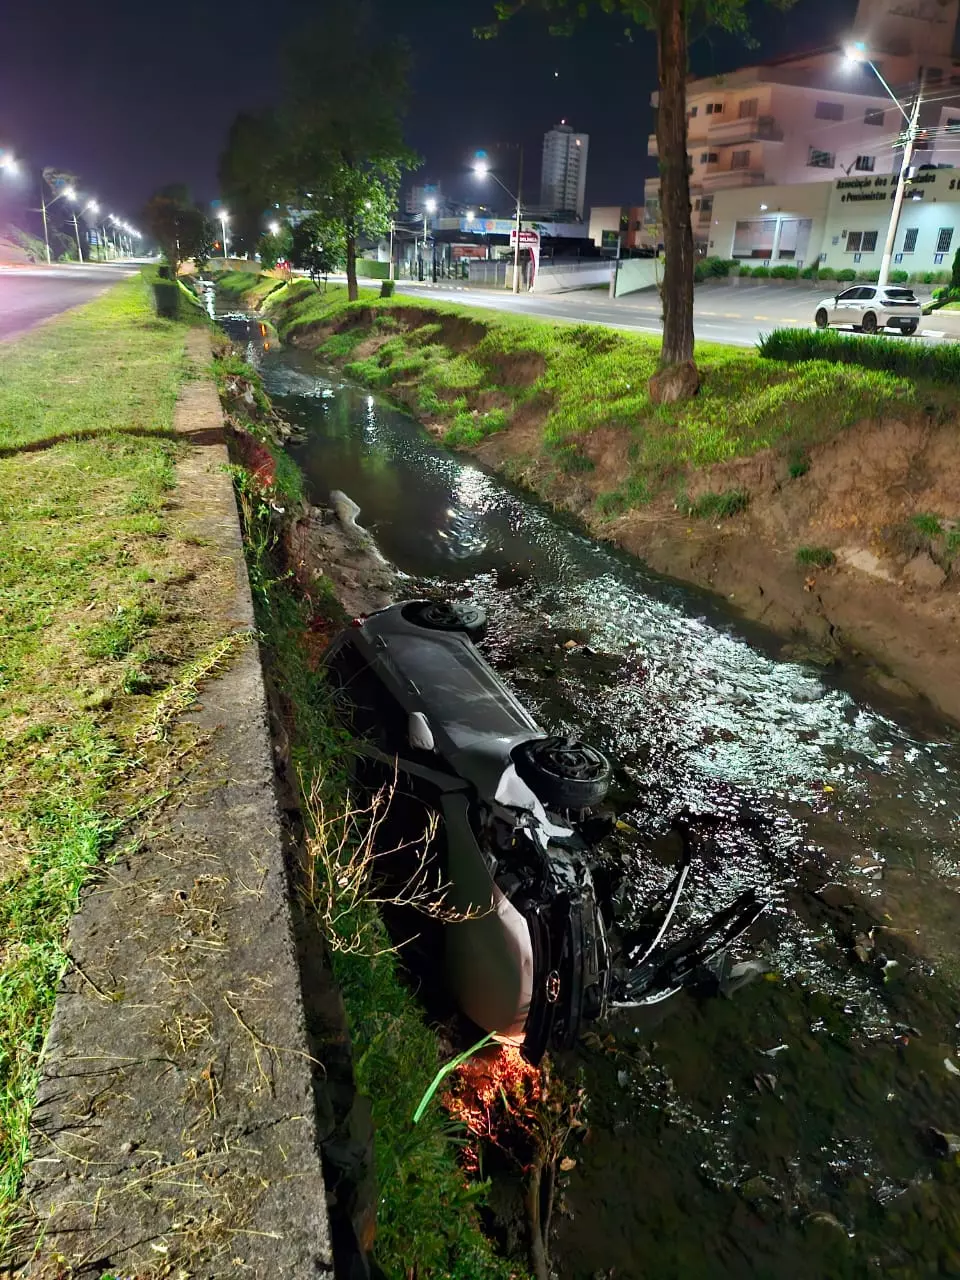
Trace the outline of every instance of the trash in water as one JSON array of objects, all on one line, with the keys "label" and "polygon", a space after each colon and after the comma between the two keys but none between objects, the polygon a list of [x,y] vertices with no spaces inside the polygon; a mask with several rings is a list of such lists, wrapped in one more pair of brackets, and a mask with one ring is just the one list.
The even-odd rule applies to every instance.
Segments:
[{"label": "trash in water", "polygon": [[945,1067],[949,1073],[955,1076],[960,1076],[960,1068],[957,1067],[950,1058],[943,1059]]},{"label": "trash in water", "polygon": [[[774,1057],[781,1052],[786,1050],[790,1047],[786,1044],[781,1044],[766,1050],[759,1050],[760,1053],[768,1057]],[[956,1073],[960,1076],[960,1070]]]}]

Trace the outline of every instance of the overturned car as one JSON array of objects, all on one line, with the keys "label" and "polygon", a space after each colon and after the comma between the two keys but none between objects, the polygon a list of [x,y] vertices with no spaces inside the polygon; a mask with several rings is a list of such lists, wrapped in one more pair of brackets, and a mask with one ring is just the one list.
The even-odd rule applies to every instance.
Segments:
[{"label": "overturned car", "polygon": [[445,979],[463,1012],[482,1028],[519,1045],[533,1063],[550,1047],[569,1048],[586,1022],[603,1017],[609,1008],[654,1003],[702,977],[705,966],[756,919],[764,905],[749,891],[693,932],[671,942],[667,935],[690,868],[692,849],[684,829],[684,857],[640,944],[612,946],[591,873],[591,847],[610,826],[591,811],[603,802],[611,781],[611,765],[601,751],[570,738],[548,734],[511,693],[475,646],[484,629],[484,611],[470,605],[413,599],[356,620],[332,641],[326,667],[357,735],[364,772],[392,778],[440,818],[436,851],[449,919],[444,927]]}]

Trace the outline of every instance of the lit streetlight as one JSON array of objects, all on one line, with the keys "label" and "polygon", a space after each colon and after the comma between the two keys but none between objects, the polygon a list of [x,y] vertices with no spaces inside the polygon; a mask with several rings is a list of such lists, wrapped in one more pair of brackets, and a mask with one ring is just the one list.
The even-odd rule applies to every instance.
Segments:
[{"label": "lit streetlight", "polygon": [[226,262],[228,255],[227,224],[229,220],[229,215],[225,210],[221,209],[219,215],[222,230],[223,252],[224,259]]},{"label": "lit streetlight", "polygon": [[913,107],[909,114],[871,59],[863,42],[858,41],[851,44],[844,51],[846,63],[851,66],[858,64],[869,66],[905,120],[904,149],[893,200],[888,228],[878,276],[878,288],[884,288],[888,283],[894,247],[910,164],[919,130],[918,126],[923,93],[923,69]]},{"label": "lit streetlight", "polygon": [[271,221],[268,225],[268,230],[271,235],[276,236],[280,234],[280,224],[276,221]]},{"label": "lit streetlight", "polygon": [[433,198],[429,198],[424,202],[423,225],[423,260],[425,263],[427,248],[427,214],[434,214],[437,210],[437,201]]},{"label": "lit streetlight", "polygon": [[518,295],[520,282],[519,275],[520,235],[522,227],[522,213],[521,198],[523,166],[523,150],[521,146],[520,151],[518,174],[518,192],[515,196],[483,159],[478,159],[473,166],[473,171],[476,176],[482,179],[491,176],[497,183],[515,203],[516,207],[515,220],[516,224],[515,233],[513,287],[513,292]]}]

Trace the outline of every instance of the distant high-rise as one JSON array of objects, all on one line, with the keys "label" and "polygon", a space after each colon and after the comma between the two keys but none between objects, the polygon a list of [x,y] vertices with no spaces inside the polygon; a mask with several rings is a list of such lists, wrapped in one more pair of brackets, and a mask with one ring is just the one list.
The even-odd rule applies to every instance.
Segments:
[{"label": "distant high-rise", "polygon": [[583,217],[589,135],[577,133],[563,121],[544,135],[540,206],[546,210],[575,213],[578,218]]}]

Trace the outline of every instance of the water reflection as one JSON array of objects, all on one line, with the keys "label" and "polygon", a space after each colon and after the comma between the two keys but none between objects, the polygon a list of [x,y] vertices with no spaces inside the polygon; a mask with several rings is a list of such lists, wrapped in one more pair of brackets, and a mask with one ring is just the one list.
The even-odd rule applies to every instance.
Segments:
[{"label": "water reflection", "polygon": [[[960,1090],[943,1063],[957,1052],[957,892],[960,887],[960,755],[954,733],[933,727],[925,736],[856,699],[840,682],[800,663],[780,662],[703,598],[682,591],[578,532],[491,475],[439,448],[412,421],[364,392],[322,375],[302,352],[263,352],[250,345],[280,410],[309,433],[297,453],[316,499],[337,487],[351,494],[387,556],[409,576],[467,592],[490,611],[489,651],[519,693],[551,726],[576,728],[606,748],[619,765],[617,802],[635,832],[617,835],[611,857],[623,869],[616,897],[625,919],[671,872],[656,844],[680,807],[711,815],[716,835],[697,869],[686,910],[693,919],[754,884],[772,903],[756,940],[774,972],[730,1001],[678,1001],[656,1027],[621,1017],[614,1040],[580,1056],[593,1100],[592,1142],[579,1152],[559,1230],[563,1275],[681,1276],[960,1274],[960,1178],[953,1163],[935,1159],[923,1135],[931,1127],[960,1133]],[[572,636],[590,647],[565,648]]]}]

